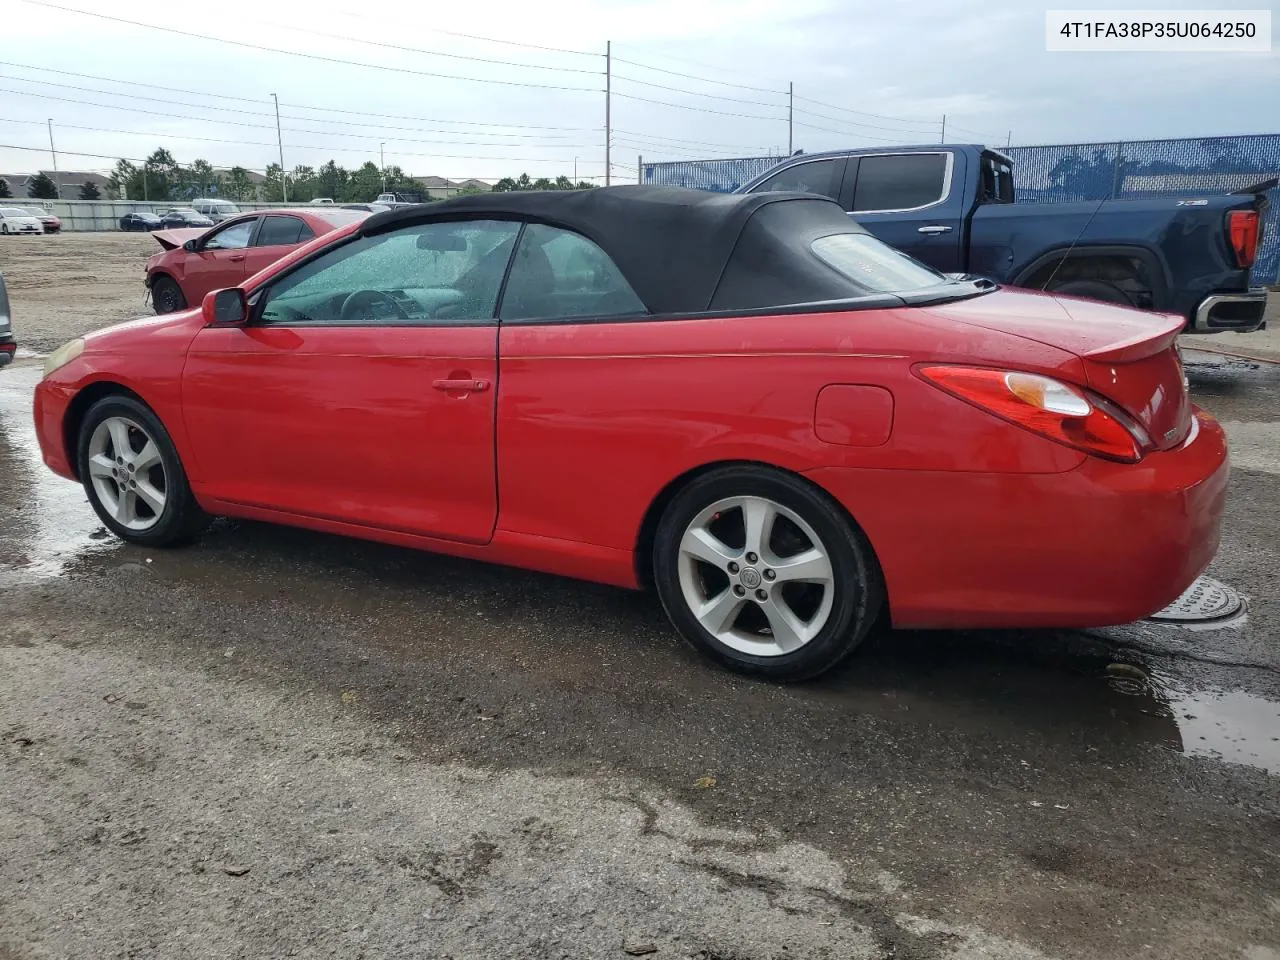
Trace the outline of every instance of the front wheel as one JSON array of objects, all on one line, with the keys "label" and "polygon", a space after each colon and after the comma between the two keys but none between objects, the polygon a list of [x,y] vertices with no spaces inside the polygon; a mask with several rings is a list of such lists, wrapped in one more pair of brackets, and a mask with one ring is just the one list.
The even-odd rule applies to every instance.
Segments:
[{"label": "front wheel", "polygon": [[654,544],[654,572],[658,593],[672,622],[687,641],[719,663],[740,672],[786,681],[809,679],[832,668],[856,648],[878,616],[885,597],[880,572],[867,539],[826,494],[793,475],[761,467],[747,465],[716,470],[693,481],[674,498],[659,521]]},{"label": "front wheel", "polygon": [[91,405],[80,427],[77,449],[79,474],[91,504],[103,523],[120,538],[139,545],[165,547],[188,540],[200,532],[209,520],[194,499],[177,452],[163,424],[146,405],[130,397],[119,395],[104,398]]},{"label": "front wheel", "polygon": [[186,307],[186,301],[181,289],[175,281],[169,277],[160,274],[152,283],[152,293],[154,309],[157,314],[163,314],[175,312]]}]

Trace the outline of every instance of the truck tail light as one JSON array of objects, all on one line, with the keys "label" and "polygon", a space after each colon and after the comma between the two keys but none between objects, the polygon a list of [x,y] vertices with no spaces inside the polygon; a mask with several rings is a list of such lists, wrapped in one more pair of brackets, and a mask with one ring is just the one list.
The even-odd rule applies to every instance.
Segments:
[{"label": "truck tail light", "polygon": [[1254,264],[1259,240],[1260,217],[1256,210],[1238,210],[1229,212],[1227,216],[1229,240],[1238,266],[1242,268],[1249,268]]},{"label": "truck tail light", "polygon": [[1036,374],[981,368],[946,366],[927,366],[918,369],[919,375],[928,382],[948,393],[1010,423],[1053,441],[1098,457],[1128,463],[1139,462],[1150,445],[1150,440],[1143,429],[1112,404],[1066,383]]}]

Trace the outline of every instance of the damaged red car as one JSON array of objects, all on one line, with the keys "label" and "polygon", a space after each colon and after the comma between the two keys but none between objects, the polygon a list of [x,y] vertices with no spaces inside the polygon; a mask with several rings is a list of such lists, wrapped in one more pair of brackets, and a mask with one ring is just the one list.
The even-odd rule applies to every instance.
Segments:
[{"label": "damaged red car", "polygon": [[223,221],[214,228],[182,228],[154,231],[152,235],[164,250],[147,260],[145,280],[156,314],[170,313],[198,303],[209,290],[237,285],[301,244],[361,219],[367,213],[337,209],[312,209],[284,209],[246,215]]},{"label": "damaged red car", "polygon": [[52,354],[36,392],[35,419],[45,462],[54,472],[82,483],[102,522],[121,539],[155,548],[191,540],[214,514],[271,521],[635,588],[652,586],[679,633],[712,659],[738,670],[787,681],[817,675],[849,655],[877,621],[908,628],[1089,627],[1138,620],[1170,604],[1206,567],[1217,549],[1229,468],[1223,429],[1191,404],[1175,340],[1183,319],[940,274],[877,240],[828,199],[781,193],[732,196],[640,185],[575,192],[485,194],[380,213],[316,239],[236,286],[206,295],[200,307],[91,333]]}]

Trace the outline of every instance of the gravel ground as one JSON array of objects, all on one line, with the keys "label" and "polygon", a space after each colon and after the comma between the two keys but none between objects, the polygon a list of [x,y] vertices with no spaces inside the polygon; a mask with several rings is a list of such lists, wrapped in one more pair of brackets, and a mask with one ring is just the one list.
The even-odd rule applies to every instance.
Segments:
[{"label": "gravel ground", "polygon": [[[34,445],[29,404],[39,365],[29,359],[0,374],[0,483],[8,493],[0,553],[0,960],[95,957],[542,957],[853,958],[1122,958],[1280,960],[1280,368],[1198,354],[1189,357],[1193,391],[1228,427],[1237,456],[1223,545],[1211,573],[1249,596],[1248,618],[1203,634],[1148,624],[1087,633],[883,633],[832,678],[788,688],[747,681],[713,669],[676,642],[655,600],[643,595],[263,524],[220,522],[192,548],[146,552],[107,538],[77,487],[45,472]],[[31,280],[36,259],[16,271],[14,305],[23,342],[49,347],[83,329],[139,311],[145,237],[109,236],[92,272],[102,300],[72,316]],[[0,268],[10,277],[12,246],[0,244]],[[38,243],[87,242],[74,234]]]}]

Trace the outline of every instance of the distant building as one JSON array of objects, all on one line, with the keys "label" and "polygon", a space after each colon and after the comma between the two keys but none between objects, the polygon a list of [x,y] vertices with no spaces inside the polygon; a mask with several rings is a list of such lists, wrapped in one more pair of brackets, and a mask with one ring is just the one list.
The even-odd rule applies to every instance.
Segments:
[{"label": "distant building", "polygon": [[42,170],[37,172],[27,173],[0,174],[0,178],[6,181],[13,199],[29,199],[29,189],[31,180],[42,173],[60,185],[62,199],[78,199],[81,187],[86,182],[91,182],[97,187],[101,196],[105,198],[107,190],[107,177],[100,173],[84,171],[59,171],[56,176],[52,170]]},{"label": "distant building", "polygon": [[422,188],[429,198],[434,200],[450,198],[465,190],[474,190],[489,191],[492,185],[483,181],[473,178],[454,180],[437,176],[423,176],[413,178]]}]

